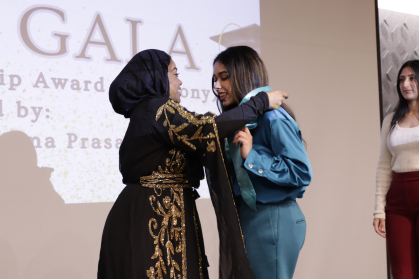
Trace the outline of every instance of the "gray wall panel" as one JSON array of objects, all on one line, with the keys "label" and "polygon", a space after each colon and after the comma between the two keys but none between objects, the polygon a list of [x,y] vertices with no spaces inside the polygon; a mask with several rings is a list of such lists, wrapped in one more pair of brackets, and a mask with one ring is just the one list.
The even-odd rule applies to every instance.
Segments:
[{"label": "gray wall panel", "polygon": [[396,87],[397,83],[397,73],[404,62],[415,59],[419,59],[419,16],[406,14],[382,9],[379,9],[379,26],[381,65],[382,99],[382,107],[383,117],[392,112],[397,104],[398,100]]}]

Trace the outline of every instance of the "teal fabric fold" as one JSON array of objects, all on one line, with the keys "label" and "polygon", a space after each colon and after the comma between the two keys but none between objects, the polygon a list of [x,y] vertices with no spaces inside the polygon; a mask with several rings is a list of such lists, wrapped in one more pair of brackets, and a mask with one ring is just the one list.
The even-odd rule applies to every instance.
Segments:
[{"label": "teal fabric fold", "polygon": [[[257,211],[256,206],[256,193],[252,183],[246,169],[242,168],[243,160],[240,154],[241,143],[237,147],[233,142],[235,134],[227,137],[225,149],[226,149],[227,160],[232,162],[234,167],[235,176],[237,180],[243,200],[249,207],[255,211]],[[268,86],[264,87],[261,87],[254,90],[247,94],[240,103],[240,105],[250,100],[251,97],[256,96],[259,92],[263,92],[272,91],[272,89]],[[250,129],[253,129],[257,127],[257,118],[256,118],[248,124],[244,125]]]}]

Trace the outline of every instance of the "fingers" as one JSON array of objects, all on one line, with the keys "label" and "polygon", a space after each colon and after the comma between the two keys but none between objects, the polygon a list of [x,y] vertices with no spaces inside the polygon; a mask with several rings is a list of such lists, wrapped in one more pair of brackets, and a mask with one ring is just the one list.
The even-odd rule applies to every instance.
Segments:
[{"label": "fingers", "polygon": [[386,232],[385,227],[385,219],[381,219],[380,229],[383,234],[387,233]]},{"label": "fingers", "polygon": [[374,219],[373,224],[373,226],[376,232],[379,233],[379,226],[378,228],[379,224],[379,220],[378,219]]},{"label": "fingers", "polygon": [[237,146],[239,142],[243,142],[245,140],[244,136],[244,132],[243,131],[239,131],[235,136],[233,140],[233,143]]},{"label": "fingers", "polygon": [[281,91],[269,91],[265,93],[268,93],[270,109],[278,109],[282,104],[284,100],[288,98],[289,94],[285,92]]},{"label": "fingers", "polygon": [[[252,141],[252,137],[248,128],[246,126],[245,128],[241,129],[235,136],[233,140],[233,143],[237,146],[239,143],[240,141],[242,144],[246,144]],[[247,132],[243,132],[247,129],[248,133]],[[243,130],[244,129],[244,131]]]},{"label": "fingers", "polygon": [[381,233],[379,229],[379,219],[374,219],[373,225],[376,232],[376,233],[380,235]]},{"label": "fingers", "polygon": [[241,130],[235,135],[234,140],[235,140],[239,138],[248,138],[248,136],[250,133],[250,131],[248,135],[246,132],[245,132]]},{"label": "fingers", "polygon": [[238,145],[238,141],[239,135],[240,132],[239,132],[234,136],[233,141],[233,143],[237,146]]},{"label": "fingers", "polygon": [[286,92],[278,90],[272,90],[274,91],[269,91],[270,94],[271,92],[279,95],[283,97],[283,99],[287,99],[289,96],[290,95]]},{"label": "fingers", "polygon": [[379,218],[375,218],[373,224],[375,230],[377,234],[378,234],[384,238],[386,237],[385,232],[385,219]]}]

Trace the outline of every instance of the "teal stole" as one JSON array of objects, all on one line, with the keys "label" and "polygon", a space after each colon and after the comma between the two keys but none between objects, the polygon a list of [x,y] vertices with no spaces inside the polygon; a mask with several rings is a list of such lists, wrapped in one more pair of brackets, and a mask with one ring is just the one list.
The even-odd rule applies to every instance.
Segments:
[{"label": "teal stole", "polygon": [[[246,169],[242,168],[243,160],[240,153],[241,142],[237,147],[233,142],[235,134],[227,137],[226,144],[225,146],[227,159],[228,161],[232,161],[234,168],[235,175],[244,201],[249,207],[255,211],[257,211],[256,206],[256,193],[252,183]],[[272,90],[269,86],[265,86],[256,89],[247,94],[240,103],[239,106],[246,102],[250,100],[251,97],[256,96],[259,92],[263,92],[272,91]],[[248,124],[244,125],[250,129],[253,129],[257,127],[257,118],[256,118]]]}]

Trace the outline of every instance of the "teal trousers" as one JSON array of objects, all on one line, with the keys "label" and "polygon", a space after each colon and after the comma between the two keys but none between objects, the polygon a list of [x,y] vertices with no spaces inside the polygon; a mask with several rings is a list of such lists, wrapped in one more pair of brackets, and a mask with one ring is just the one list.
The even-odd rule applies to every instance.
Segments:
[{"label": "teal trousers", "polygon": [[306,232],[306,223],[305,218],[301,210],[296,201],[286,201],[273,205],[266,205],[257,203],[257,211],[252,210],[243,200],[238,199],[237,206],[242,230],[249,260],[256,279],[291,279],[294,273],[300,251],[304,243]]}]

